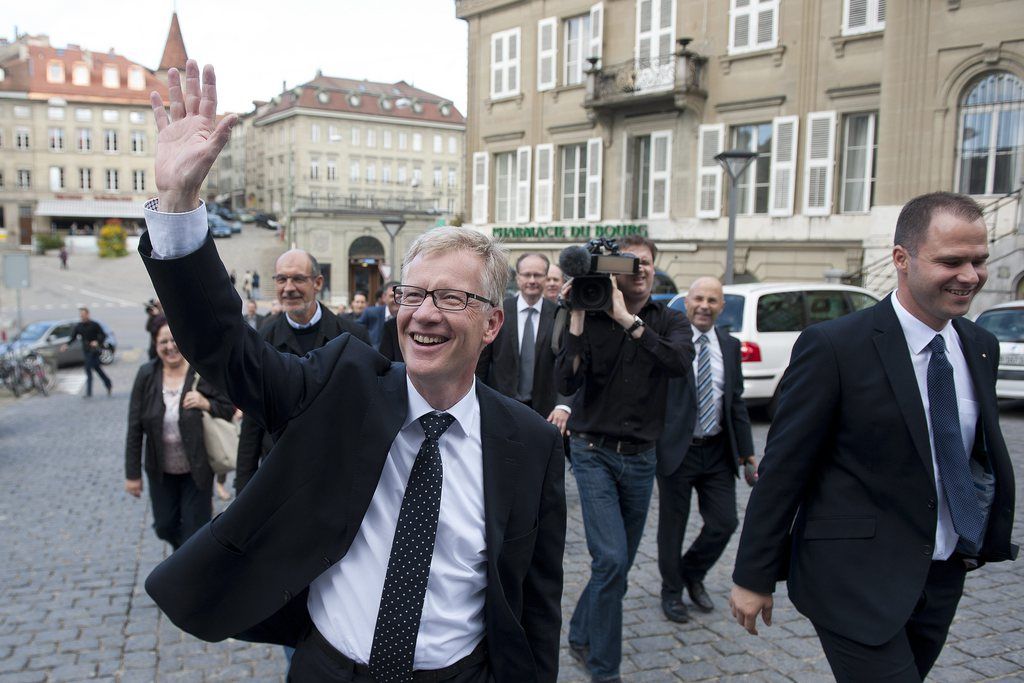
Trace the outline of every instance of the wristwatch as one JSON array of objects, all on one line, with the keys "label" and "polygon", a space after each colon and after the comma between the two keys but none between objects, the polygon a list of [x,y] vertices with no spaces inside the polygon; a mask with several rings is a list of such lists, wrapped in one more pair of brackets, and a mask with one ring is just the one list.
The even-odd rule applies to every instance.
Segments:
[{"label": "wristwatch", "polygon": [[634,315],[634,322],[630,327],[625,329],[625,334],[630,337],[632,337],[633,333],[638,329],[646,326],[645,322],[637,315]]}]

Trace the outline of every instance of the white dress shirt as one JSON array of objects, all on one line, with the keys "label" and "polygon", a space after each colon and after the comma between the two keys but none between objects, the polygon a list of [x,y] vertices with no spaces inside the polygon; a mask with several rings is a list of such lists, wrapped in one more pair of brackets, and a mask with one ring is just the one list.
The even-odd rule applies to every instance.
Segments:
[{"label": "white dress shirt", "polygon": [[533,316],[534,340],[536,341],[539,331],[539,324],[542,307],[543,297],[539,299],[532,305],[528,304],[521,294],[518,294],[516,304],[518,329],[518,338],[521,352],[526,320],[528,310],[533,309],[535,313]]},{"label": "white dress shirt", "polygon": [[946,560],[955,550],[959,537],[954,528],[945,496],[942,487],[932,431],[927,382],[927,370],[932,354],[928,345],[936,334],[941,334],[945,341],[947,358],[952,366],[960,420],[960,428],[966,454],[972,453],[980,410],[959,336],[949,321],[939,333],[915,317],[899,302],[896,292],[892,293],[891,300],[906,339],[927,422],[936,493],[938,515],[933,560]]},{"label": "white dress shirt", "polygon": [[[716,435],[722,432],[724,415],[723,405],[724,387],[724,364],[722,351],[717,334],[714,328],[706,333],[700,331],[697,327],[693,325],[693,344],[696,351],[692,365],[695,391],[697,386],[699,351],[699,346],[697,341],[701,335],[707,335],[712,377],[712,395],[717,418],[714,430],[710,434],[705,434],[701,426],[699,416],[695,416],[694,438],[699,438]],[[695,401],[699,398],[695,394]]]},{"label": "white dress shirt", "polygon": [[[483,612],[487,579],[482,450],[479,405],[475,386],[455,405],[446,411],[456,419],[439,440],[443,466],[442,497],[435,543],[414,658],[414,669],[441,669],[470,654],[484,636]],[[311,584],[307,607],[318,630],[337,650],[359,663],[368,663],[381,595],[402,500],[411,469],[425,434],[417,419],[433,409],[407,379],[409,413],[390,450],[371,502],[347,554]],[[176,258],[200,249],[207,236],[205,205],[185,214],[158,213],[156,200],[149,200],[144,209],[154,258]]]}]

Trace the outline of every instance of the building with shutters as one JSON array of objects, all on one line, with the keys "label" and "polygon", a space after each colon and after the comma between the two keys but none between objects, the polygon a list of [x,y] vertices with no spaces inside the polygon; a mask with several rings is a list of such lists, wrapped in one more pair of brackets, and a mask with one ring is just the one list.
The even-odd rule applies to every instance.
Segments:
[{"label": "building with shutters", "polygon": [[172,67],[183,68],[187,57],[177,17],[173,16],[160,67],[154,71],[113,51],[95,52],[76,45],[55,48],[46,36],[18,35],[12,42],[0,38],[0,227],[6,231],[5,247],[30,247],[35,232],[92,233],[110,219],[120,220],[130,227],[142,225],[142,202],[155,194],[153,167],[157,128],[150,108],[149,93],[156,90],[166,99],[166,71]]},{"label": "building with shutters", "polygon": [[658,266],[684,288],[697,275],[724,273],[729,183],[714,157],[723,150],[744,149],[757,155],[737,184],[736,280],[842,280],[884,291],[893,285],[888,259],[896,215],[906,199],[931,190],[970,192],[985,206],[993,237],[993,255],[1000,259],[988,289],[1009,296],[1024,278],[1024,262],[1016,234],[1021,226],[1020,191],[1024,166],[1024,12],[1016,1],[927,0],[886,4],[885,0],[604,0],[456,0],[456,15],[469,23],[468,214],[475,225],[505,239],[515,251],[540,250],[550,254],[589,237],[643,232],[659,243]]}]

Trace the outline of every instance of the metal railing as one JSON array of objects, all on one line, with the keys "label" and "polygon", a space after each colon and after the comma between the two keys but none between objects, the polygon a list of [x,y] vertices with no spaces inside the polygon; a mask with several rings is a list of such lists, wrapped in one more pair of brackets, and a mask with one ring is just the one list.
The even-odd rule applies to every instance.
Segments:
[{"label": "metal railing", "polygon": [[597,66],[599,59],[587,58],[590,65],[587,73],[592,82],[588,97],[593,101],[608,100],[650,93],[670,91],[693,92],[701,91],[702,79],[706,58],[686,48],[691,39],[682,38],[677,41],[678,50],[673,54],[634,59],[616,64]]}]

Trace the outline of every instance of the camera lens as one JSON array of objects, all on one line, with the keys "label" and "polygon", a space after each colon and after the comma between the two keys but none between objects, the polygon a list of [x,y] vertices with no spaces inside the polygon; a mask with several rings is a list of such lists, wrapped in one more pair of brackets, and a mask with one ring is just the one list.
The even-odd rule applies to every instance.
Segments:
[{"label": "camera lens", "polygon": [[584,310],[603,310],[607,308],[610,297],[610,282],[606,276],[575,278],[572,292],[575,305]]}]

